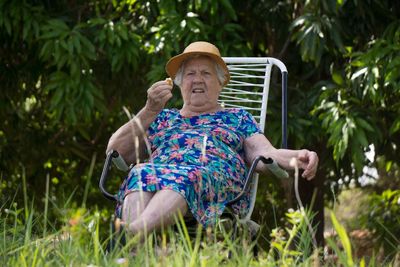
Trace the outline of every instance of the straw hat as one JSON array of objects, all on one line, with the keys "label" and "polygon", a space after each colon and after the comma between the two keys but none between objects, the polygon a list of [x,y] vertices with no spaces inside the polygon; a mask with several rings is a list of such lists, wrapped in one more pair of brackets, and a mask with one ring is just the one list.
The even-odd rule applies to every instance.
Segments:
[{"label": "straw hat", "polygon": [[221,56],[218,48],[214,45],[210,43],[202,41],[197,41],[199,42],[194,42],[187,46],[184,51],[180,54],[171,58],[166,65],[166,71],[171,78],[174,79],[178,70],[183,62],[185,60],[189,57],[193,55],[204,55],[208,56],[214,60],[225,72],[225,80],[223,85],[225,86],[228,82],[230,78],[229,71],[227,66],[223,60]]}]

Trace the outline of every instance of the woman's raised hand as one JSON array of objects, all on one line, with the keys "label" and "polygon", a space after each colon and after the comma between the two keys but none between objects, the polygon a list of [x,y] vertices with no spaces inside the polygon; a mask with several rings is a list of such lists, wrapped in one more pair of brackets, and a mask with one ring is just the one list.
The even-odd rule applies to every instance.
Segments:
[{"label": "woman's raised hand", "polygon": [[172,87],[173,89],[172,82],[167,79],[163,81],[159,81],[153,84],[147,91],[147,101],[145,107],[146,110],[153,112],[158,114],[165,106],[168,101],[168,100],[172,98],[172,91],[171,93]]}]

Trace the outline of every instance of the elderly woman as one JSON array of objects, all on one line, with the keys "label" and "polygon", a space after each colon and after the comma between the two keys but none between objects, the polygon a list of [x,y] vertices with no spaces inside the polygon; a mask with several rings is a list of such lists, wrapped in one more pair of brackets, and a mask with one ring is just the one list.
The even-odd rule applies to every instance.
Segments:
[{"label": "elderly woman", "polygon": [[[318,159],[316,153],[308,150],[298,150],[276,149],[261,132],[253,117],[246,111],[239,109],[224,109],[217,101],[223,86],[227,84],[230,78],[227,66],[222,59],[218,48],[208,42],[195,42],[186,47],[183,53],[170,59],[166,66],[167,73],[180,88],[183,99],[182,109],[164,109],[166,103],[172,96],[172,85],[168,80],[155,82],[147,91],[147,102],[134,119],[128,122],[116,131],[110,139],[107,150],[117,150],[128,163],[136,162],[137,157],[146,158],[146,151],[151,155],[148,160],[133,167],[120,189],[119,197],[124,200],[122,207],[117,207],[117,212],[122,212],[122,218],[128,231],[133,234],[138,234],[156,229],[174,222],[174,216],[178,214],[193,216],[199,223],[205,226],[214,224],[215,220],[224,210],[226,201],[233,199],[241,190],[248,170],[247,166],[258,154],[273,158],[283,168],[290,169],[290,159],[297,158],[299,167],[303,170],[302,176],[307,179],[312,179],[316,174]],[[245,198],[235,209],[247,209],[249,199]],[[260,164],[257,171],[262,172],[268,170]],[[147,151],[145,140],[147,140],[151,151]],[[135,144],[134,139],[139,140],[139,150]]]}]

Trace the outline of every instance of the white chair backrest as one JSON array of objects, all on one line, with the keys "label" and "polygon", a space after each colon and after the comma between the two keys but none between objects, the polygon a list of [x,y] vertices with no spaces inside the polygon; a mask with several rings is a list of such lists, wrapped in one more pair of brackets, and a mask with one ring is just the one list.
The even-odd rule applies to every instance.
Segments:
[{"label": "white chair backrest", "polygon": [[[280,70],[282,74],[282,79],[287,76],[287,70],[285,65],[278,59],[269,57],[225,57],[223,58],[229,69],[231,77],[230,81],[222,91],[219,98],[219,102],[226,108],[243,108],[251,113],[259,124],[261,131],[265,130],[266,117],[272,67],[277,66]],[[249,212],[240,219],[243,223],[249,221],[255,205],[258,182],[258,174],[253,176],[253,182],[251,186],[251,200]],[[286,117],[286,106],[281,110],[285,109],[282,115]],[[283,136],[283,147],[286,143],[285,136]],[[286,136],[286,128],[282,133]],[[281,82],[286,85],[286,79]],[[286,105],[286,100],[282,103]]]}]

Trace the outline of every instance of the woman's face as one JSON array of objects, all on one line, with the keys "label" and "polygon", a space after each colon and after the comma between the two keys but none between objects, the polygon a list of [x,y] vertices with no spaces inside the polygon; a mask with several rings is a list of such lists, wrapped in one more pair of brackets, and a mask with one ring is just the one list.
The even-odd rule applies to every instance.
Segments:
[{"label": "woman's face", "polygon": [[193,111],[198,111],[205,112],[213,110],[218,105],[217,102],[222,87],[219,82],[214,62],[207,57],[198,57],[189,60],[185,64],[182,77],[181,91],[185,107]]}]

